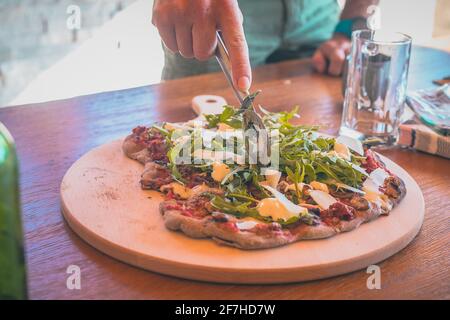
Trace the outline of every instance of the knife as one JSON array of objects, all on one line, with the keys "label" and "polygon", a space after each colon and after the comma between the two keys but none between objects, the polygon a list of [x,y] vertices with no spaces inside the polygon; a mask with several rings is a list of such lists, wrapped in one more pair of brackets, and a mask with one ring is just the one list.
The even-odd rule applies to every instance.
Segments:
[{"label": "knife", "polygon": [[215,56],[224,74],[234,93],[236,97],[239,101],[241,106],[243,105],[245,97],[243,92],[237,89],[234,84],[231,71],[232,69],[228,51],[225,45],[221,35],[219,31],[216,32],[217,38],[217,47],[215,52]]},{"label": "knife", "polygon": [[[267,155],[270,156],[270,138],[263,122],[260,116],[254,111],[253,101],[259,92],[252,94],[248,92],[243,92],[236,88],[234,84],[231,70],[231,63],[228,52],[221,35],[219,31],[216,32],[217,38],[217,47],[215,51],[215,56],[226,78],[241,106],[237,113],[243,113],[243,127],[244,131],[253,128],[255,129],[265,136]],[[246,140],[245,148],[248,153],[249,150],[248,141]]]}]

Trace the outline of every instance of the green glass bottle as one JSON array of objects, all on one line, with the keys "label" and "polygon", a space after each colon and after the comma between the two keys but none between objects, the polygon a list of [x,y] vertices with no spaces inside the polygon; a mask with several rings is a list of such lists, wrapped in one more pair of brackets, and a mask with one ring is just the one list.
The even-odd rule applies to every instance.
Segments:
[{"label": "green glass bottle", "polygon": [[5,127],[0,121],[0,300],[9,299],[27,299],[26,276],[26,272],[23,245],[23,239],[20,210],[18,179],[18,164],[13,139]]}]

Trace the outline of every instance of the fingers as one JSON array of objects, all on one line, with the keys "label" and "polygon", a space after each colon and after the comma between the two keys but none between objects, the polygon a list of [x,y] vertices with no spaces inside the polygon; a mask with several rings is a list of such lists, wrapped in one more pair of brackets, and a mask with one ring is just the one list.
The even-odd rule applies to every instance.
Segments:
[{"label": "fingers", "polygon": [[220,25],[225,43],[228,49],[232,66],[233,79],[236,86],[242,91],[248,91],[251,85],[252,78],[251,73],[251,69],[249,59],[248,47],[246,41],[242,24],[242,20],[240,16],[240,11],[237,11],[234,16],[229,17],[224,21]]},{"label": "fingers", "polygon": [[160,5],[160,1],[155,1],[154,4],[152,18],[152,23],[157,29],[164,44],[167,48],[173,52],[178,52],[178,47],[176,38],[175,27],[173,23],[172,24],[172,19],[167,10],[164,6]]},{"label": "fingers", "polygon": [[327,62],[325,57],[319,48],[314,54],[312,58],[313,65],[317,72],[318,71],[320,73],[324,73],[326,70]]},{"label": "fingers", "polygon": [[204,61],[213,55],[216,45],[216,30],[220,29],[223,34],[224,40],[229,52],[232,66],[233,80],[236,86],[243,91],[247,91],[251,84],[251,72],[247,45],[242,24],[243,20],[237,1],[233,0],[222,0],[217,2],[203,1],[198,0],[191,2],[176,0],[169,1],[155,0],[153,10],[152,23],[157,27],[165,45],[174,52],[179,52],[185,58],[196,58]]},{"label": "fingers", "polygon": [[174,53],[179,51],[176,38],[175,28],[171,26],[166,26],[158,29],[161,38],[165,46]]},{"label": "fingers", "polygon": [[346,55],[350,52],[350,42],[347,40],[336,40],[332,39],[324,43],[315,53],[312,58],[313,64],[317,71],[321,73],[328,72],[330,75],[337,76],[341,75],[344,65]]},{"label": "fingers", "polygon": [[195,58],[201,61],[204,61],[210,58],[214,53],[215,48],[217,43],[216,32],[216,25],[212,22],[201,21],[194,24],[192,29],[193,45],[193,54]]},{"label": "fingers", "polygon": [[180,0],[155,0],[153,8],[152,22],[157,28],[165,46],[173,52],[179,52],[184,58],[196,58],[199,60],[206,60],[213,55],[216,44],[216,19],[212,12],[211,3],[207,1],[196,0],[191,3]]},{"label": "fingers", "polygon": [[336,48],[334,48],[328,55],[330,63],[329,65],[328,72],[331,75],[335,76],[339,76],[342,72],[345,59],[345,54],[343,50]]},{"label": "fingers", "polygon": [[191,25],[183,24],[178,24],[175,29],[176,33],[176,38],[178,49],[181,55],[186,58],[192,58],[194,57],[193,48],[192,27]]}]

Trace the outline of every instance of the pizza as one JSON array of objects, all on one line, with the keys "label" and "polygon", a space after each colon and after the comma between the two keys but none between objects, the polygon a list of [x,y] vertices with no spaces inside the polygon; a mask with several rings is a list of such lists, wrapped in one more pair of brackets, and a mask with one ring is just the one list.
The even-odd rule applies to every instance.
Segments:
[{"label": "pizza", "polygon": [[[348,137],[332,137],[320,134],[316,126],[294,125],[292,120],[297,111],[273,113],[264,111],[263,120],[268,130],[277,131],[278,167],[246,163],[242,158],[242,117],[233,107],[225,106],[222,114],[204,115],[202,121],[182,123],[159,123],[148,127],[140,126],[133,129],[131,134],[124,139],[123,152],[128,157],[142,163],[143,167],[140,183],[143,190],[155,190],[165,195],[159,209],[167,229],[182,232],[191,238],[209,238],[220,244],[245,249],[261,249],[282,246],[301,240],[326,238],[355,229],[364,223],[390,213],[406,194],[405,182],[389,170],[376,153],[356,140]],[[191,161],[180,161],[181,150],[185,150],[182,158],[189,156]],[[223,147],[232,145],[232,149]]]}]

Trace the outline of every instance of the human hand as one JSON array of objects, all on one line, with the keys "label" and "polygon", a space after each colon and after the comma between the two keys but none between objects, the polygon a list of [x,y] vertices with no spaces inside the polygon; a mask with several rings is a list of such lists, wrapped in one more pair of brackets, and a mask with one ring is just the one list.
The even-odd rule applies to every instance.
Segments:
[{"label": "human hand", "polygon": [[212,56],[217,44],[216,31],[220,30],[230,55],[234,83],[241,91],[247,91],[251,84],[251,71],[247,45],[242,24],[243,18],[236,0],[154,0],[152,22],[157,28],[166,47],[173,52],[179,52],[184,58],[195,58],[202,61],[206,60]]},{"label": "human hand", "polygon": [[316,70],[320,73],[327,73],[334,76],[338,76],[342,74],[344,63],[346,56],[350,53],[351,45],[351,41],[345,36],[341,34],[336,33],[331,39],[325,42],[319,47],[315,53],[312,58],[313,64]]}]

